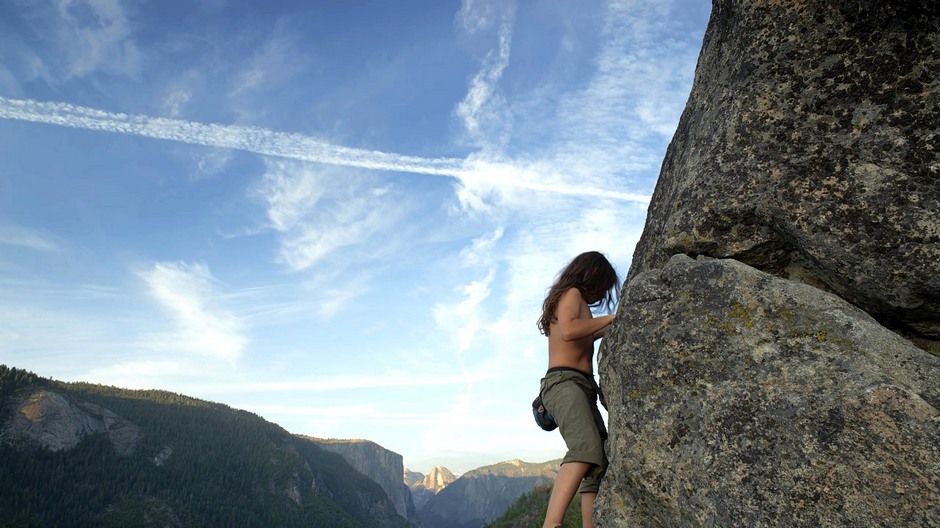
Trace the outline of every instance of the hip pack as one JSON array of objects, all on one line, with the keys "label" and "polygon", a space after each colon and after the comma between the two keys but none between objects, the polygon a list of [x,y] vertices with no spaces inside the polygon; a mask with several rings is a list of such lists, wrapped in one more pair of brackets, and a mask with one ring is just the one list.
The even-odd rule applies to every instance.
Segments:
[{"label": "hip pack", "polygon": [[532,408],[535,421],[540,428],[546,431],[551,431],[557,428],[558,426],[553,416],[547,411],[542,402],[541,393],[532,401]]}]

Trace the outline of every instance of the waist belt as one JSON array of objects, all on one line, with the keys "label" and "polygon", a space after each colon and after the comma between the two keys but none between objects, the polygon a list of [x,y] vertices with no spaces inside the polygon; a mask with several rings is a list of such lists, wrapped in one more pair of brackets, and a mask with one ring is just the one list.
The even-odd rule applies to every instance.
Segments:
[{"label": "waist belt", "polygon": [[592,374],[586,372],[576,368],[563,366],[559,366],[557,367],[552,367],[547,370],[547,373],[566,371],[570,371],[578,373],[585,377],[587,379],[593,382],[594,379]]}]

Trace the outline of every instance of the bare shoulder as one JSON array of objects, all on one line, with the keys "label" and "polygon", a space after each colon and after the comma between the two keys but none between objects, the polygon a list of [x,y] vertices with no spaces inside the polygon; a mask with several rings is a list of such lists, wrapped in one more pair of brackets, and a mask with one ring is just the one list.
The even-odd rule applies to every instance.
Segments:
[{"label": "bare shoulder", "polygon": [[577,312],[579,312],[581,306],[584,302],[580,290],[574,287],[571,287],[560,297],[558,307],[561,309]]}]

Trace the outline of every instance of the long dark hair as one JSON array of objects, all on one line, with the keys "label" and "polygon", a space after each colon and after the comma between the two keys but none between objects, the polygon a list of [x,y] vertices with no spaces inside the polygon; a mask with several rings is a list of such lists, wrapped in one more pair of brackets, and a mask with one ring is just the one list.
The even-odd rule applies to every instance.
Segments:
[{"label": "long dark hair", "polygon": [[541,316],[538,322],[538,327],[541,333],[547,336],[550,334],[550,324],[556,320],[555,313],[561,296],[569,289],[573,287],[579,290],[583,298],[589,298],[593,296],[599,296],[597,301],[589,306],[593,307],[604,306],[609,313],[617,300],[616,288],[619,283],[619,279],[614,268],[602,253],[594,251],[579,254],[559,274],[554,283],[550,288],[543,303]]}]

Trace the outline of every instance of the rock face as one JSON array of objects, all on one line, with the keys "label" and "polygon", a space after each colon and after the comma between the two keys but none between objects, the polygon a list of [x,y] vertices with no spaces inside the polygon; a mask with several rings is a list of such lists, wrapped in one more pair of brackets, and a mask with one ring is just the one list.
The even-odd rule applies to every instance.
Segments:
[{"label": "rock face", "polygon": [[340,440],[307,438],[327,450],[339,454],[355,469],[377,483],[383,488],[395,507],[396,512],[402,517],[410,520],[414,518],[415,514],[413,503],[410,499],[410,494],[402,479],[404,469],[402,456],[383,447],[373,442],[365,440]]},{"label": "rock face", "polygon": [[404,476],[404,482],[410,490],[416,509],[419,510],[434,496],[450,484],[455,481],[457,477],[449,470],[445,467],[433,467],[427,475],[417,472],[410,471],[406,468]]},{"label": "rock face", "polygon": [[671,255],[680,253],[734,258],[762,270],[816,284],[861,307],[884,324],[928,340],[935,351],[940,334],[940,112],[940,3],[933,0],[810,0],[795,2],[715,0],[690,98],[666,156],[629,276],[664,265]]},{"label": "rock face", "polygon": [[940,523],[940,367],[940,359],[920,350],[841,298],[807,285],[775,277],[733,260],[699,260],[677,255],[664,268],[636,275],[624,291],[624,308],[607,338],[616,348],[607,346],[601,360],[602,384],[611,407],[609,452],[612,463],[597,506],[601,526],[876,526],[926,526]]},{"label": "rock face", "polygon": [[560,459],[543,463],[527,463],[517,459],[493,465],[482,467],[465,473],[430,499],[420,511],[421,527],[426,528],[478,528],[502,515],[520,496],[531,491],[537,485],[551,483],[557,473]]},{"label": "rock face", "polygon": [[421,487],[431,491],[436,494],[443,490],[447,486],[455,481],[457,477],[449,470],[444,467],[435,467],[426,475],[425,475],[421,483]]},{"label": "rock face", "polygon": [[715,0],[690,99],[668,151],[621,299],[620,312],[602,344],[599,361],[600,380],[610,406],[610,470],[598,496],[597,526],[940,526],[940,209],[940,3],[933,1],[816,0],[778,1]]},{"label": "rock face", "polygon": [[33,442],[52,451],[68,450],[74,447],[87,436],[98,434],[106,434],[118,454],[125,455],[131,454],[142,436],[139,427],[108,410],[87,402],[81,401],[59,393],[47,390],[40,390],[27,397],[17,405],[13,417],[4,428],[0,437],[15,446],[24,442]]}]

